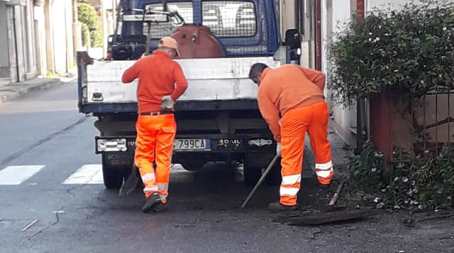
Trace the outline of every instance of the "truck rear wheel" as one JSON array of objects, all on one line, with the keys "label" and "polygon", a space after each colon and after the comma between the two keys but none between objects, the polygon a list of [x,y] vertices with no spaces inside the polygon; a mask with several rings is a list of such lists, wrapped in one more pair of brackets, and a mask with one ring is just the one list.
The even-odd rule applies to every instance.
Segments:
[{"label": "truck rear wheel", "polygon": [[281,165],[281,159],[279,158],[271,170],[268,174],[266,178],[267,185],[268,184],[274,186],[280,184],[282,179],[281,174],[281,168],[280,163]]},{"label": "truck rear wheel", "polygon": [[110,189],[115,190],[120,188],[122,184],[124,178],[128,177],[127,173],[129,172],[128,168],[122,168],[114,166],[113,167],[104,154],[102,156],[102,167],[104,184],[106,188],[106,189]]},{"label": "truck rear wheel", "polygon": [[257,183],[260,178],[262,174],[261,169],[260,167],[254,167],[248,166],[245,164],[243,171],[244,177],[244,181],[247,186],[253,186]]},{"label": "truck rear wheel", "polygon": [[192,171],[196,171],[201,169],[206,163],[206,161],[202,160],[198,160],[187,159],[180,161],[180,163],[184,168],[185,170]]},{"label": "truck rear wheel", "polygon": [[[244,162],[244,176],[245,184],[249,186],[256,184],[260,178],[262,174],[262,168],[264,171],[271,161],[275,154],[265,153],[247,153]],[[278,159],[271,170],[268,174],[265,180],[269,185],[276,185],[280,184],[281,180],[280,159]]]}]

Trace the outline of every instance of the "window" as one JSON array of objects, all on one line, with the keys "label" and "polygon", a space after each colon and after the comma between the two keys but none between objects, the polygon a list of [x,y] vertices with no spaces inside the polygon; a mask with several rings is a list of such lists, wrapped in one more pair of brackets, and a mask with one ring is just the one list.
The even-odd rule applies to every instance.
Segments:
[{"label": "window", "polygon": [[219,37],[248,37],[256,35],[256,13],[254,3],[246,1],[204,1],[202,4],[202,9],[203,25],[209,27],[213,34]]},{"label": "window", "polygon": [[[145,35],[149,34],[150,38],[157,39],[162,37],[167,36],[173,33],[177,27],[176,20],[172,18],[168,23],[158,23],[160,24],[153,23],[149,24],[145,22],[143,26],[143,31]],[[182,18],[183,18],[185,23],[193,23],[193,13],[192,2],[175,2],[173,3],[168,3],[167,5],[169,11],[177,11]],[[164,9],[162,4],[150,4],[145,7],[148,10],[161,11]]]}]

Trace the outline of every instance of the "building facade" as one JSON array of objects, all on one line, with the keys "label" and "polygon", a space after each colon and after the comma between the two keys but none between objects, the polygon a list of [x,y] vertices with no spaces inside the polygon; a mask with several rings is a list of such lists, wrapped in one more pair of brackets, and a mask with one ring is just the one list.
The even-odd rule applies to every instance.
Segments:
[{"label": "building facade", "polygon": [[0,0],[0,85],[12,83],[16,83],[35,78],[38,76],[46,76],[51,73],[63,75],[71,71],[75,66],[75,42],[73,28],[75,22],[74,13],[75,0]]},{"label": "building facade", "polygon": [[36,34],[38,33],[37,26],[37,21],[34,14],[34,1],[30,0],[0,0],[0,34],[3,34],[0,37],[0,79],[2,84],[13,82],[19,82],[36,77],[39,73],[39,58]]}]

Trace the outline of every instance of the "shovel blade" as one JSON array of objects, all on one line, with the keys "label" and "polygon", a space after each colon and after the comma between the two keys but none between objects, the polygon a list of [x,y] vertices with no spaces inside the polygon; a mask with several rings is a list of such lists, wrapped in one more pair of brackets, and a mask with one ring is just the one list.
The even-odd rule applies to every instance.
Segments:
[{"label": "shovel blade", "polygon": [[129,176],[125,181],[124,179],[121,187],[119,191],[119,196],[121,197],[126,196],[132,193],[136,188],[139,180],[138,171],[136,167],[133,167]]}]

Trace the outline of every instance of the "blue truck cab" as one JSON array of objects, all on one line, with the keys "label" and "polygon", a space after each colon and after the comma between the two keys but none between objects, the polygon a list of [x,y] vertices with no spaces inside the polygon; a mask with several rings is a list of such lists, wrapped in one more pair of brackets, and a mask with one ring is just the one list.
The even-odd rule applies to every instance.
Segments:
[{"label": "blue truck cab", "polygon": [[[136,15],[136,19],[129,21],[119,18],[117,28],[117,33],[113,36],[110,48],[114,60],[133,60],[139,58],[147,49],[151,51],[156,48],[159,38],[171,35],[177,26],[181,25],[181,21],[172,16],[168,22],[156,23],[143,22],[140,18],[150,11],[165,11],[178,13],[184,23],[207,26],[223,47],[226,57],[271,56],[275,54],[279,46],[276,6],[273,0],[231,0],[227,1],[209,0],[195,0],[191,1],[183,0],[172,1],[150,0],[125,0],[120,2],[121,16],[129,16]],[[149,35],[149,39],[147,40],[145,33]]]}]

